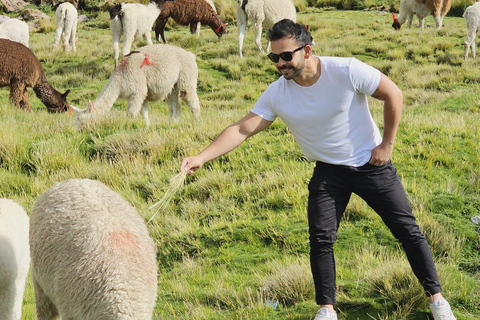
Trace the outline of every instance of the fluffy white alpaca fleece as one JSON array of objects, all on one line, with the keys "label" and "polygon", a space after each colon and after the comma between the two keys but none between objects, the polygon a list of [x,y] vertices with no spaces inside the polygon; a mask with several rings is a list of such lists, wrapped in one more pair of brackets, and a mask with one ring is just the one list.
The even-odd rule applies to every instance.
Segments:
[{"label": "fluffy white alpaca fleece", "polygon": [[58,48],[58,45],[61,39],[62,41],[64,50],[68,51],[72,50],[74,53],[76,50],[76,34],[78,14],[76,9],[71,3],[65,2],[60,4],[56,11],[56,16],[57,24],[55,37],[53,45],[54,49]]},{"label": "fluffy white alpaca fleece", "polygon": [[26,22],[13,18],[7,20],[0,24],[0,39],[8,39],[12,41],[18,42],[28,47],[29,45],[29,28]]},{"label": "fluffy white alpaca fleece", "polygon": [[5,320],[20,320],[21,316],[23,297],[26,280],[28,274],[30,262],[28,235],[29,231],[29,220],[28,216],[21,206],[11,200],[5,199],[0,199],[0,319]]},{"label": "fluffy white alpaca fleece", "polygon": [[40,197],[35,204],[30,219],[30,244],[32,256],[32,277],[34,285],[38,320],[56,319],[83,320],[151,320],[156,299],[157,283],[157,266],[155,245],[147,230],[145,222],[138,214],[135,208],[101,182],[87,179],[72,179],[55,184]]},{"label": "fluffy white alpaca fleece", "polygon": [[[262,26],[267,29],[269,29],[277,22],[286,18],[296,22],[296,10],[292,0],[237,0],[237,20],[239,33],[238,42],[240,58],[243,56],[242,51],[245,33],[248,22],[250,20],[254,26],[255,32],[255,43],[261,52],[265,52],[261,44]],[[270,51],[270,42],[267,43],[267,51]]]},{"label": "fluffy white alpaca fleece", "polygon": [[420,28],[424,30],[424,18],[431,14],[434,18],[437,29],[440,29],[442,25],[444,16],[447,14],[450,9],[451,5],[451,0],[401,0],[400,7],[400,12],[397,19],[394,18],[394,22],[393,27],[398,30],[406,21],[408,28],[410,28],[413,20],[413,16],[416,15],[418,16]]},{"label": "fluffy white alpaca fleece", "polygon": [[86,109],[74,108],[77,112],[76,120],[78,127],[82,129],[109,111],[118,98],[124,98],[128,100],[128,112],[133,118],[141,111],[148,127],[150,123],[148,115],[148,102],[166,99],[172,119],[179,116],[181,111],[180,97],[187,104],[194,116],[198,116],[200,112],[200,105],[196,90],[197,86],[198,71],[195,55],[179,47],[165,44],[156,44],[143,47],[125,56],[119,64],[95,101],[89,103]]},{"label": "fluffy white alpaca fleece", "polygon": [[151,2],[147,5],[144,5],[136,3],[121,4],[121,9],[118,14],[111,18],[110,22],[111,26],[111,31],[113,38],[113,42],[115,65],[116,67],[118,63],[119,49],[119,44],[122,33],[124,39],[122,53],[123,56],[129,53],[133,43],[136,38],[144,37],[148,45],[152,45],[151,34],[153,24],[161,11],[156,3]]},{"label": "fluffy white alpaca fleece", "polygon": [[475,43],[478,30],[480,27],[480,3],[478,2],[466,8],[463,17],[466,18],[467,33],[466,38],[464,44],[464,60],[468,57],[469,48],[472,52],[472,57],[475,58],[476,56],[476,43]]}]

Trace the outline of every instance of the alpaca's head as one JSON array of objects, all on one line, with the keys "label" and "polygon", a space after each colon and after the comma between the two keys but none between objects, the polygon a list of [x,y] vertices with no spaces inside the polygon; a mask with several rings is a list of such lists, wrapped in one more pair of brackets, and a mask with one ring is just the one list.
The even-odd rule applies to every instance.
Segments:
[{"label": "alpaca's head", "polygon": [[46,105],[48,112],[53,113],[58,113],[67,111],[69,109],[69,105],[66,99],[67,96],[70,91],[71,90],[67,90],[66,92],[62,94],[58,92],[54,91],[52,94],[50,99],[45,99],[41,101]]},{"label": "alpaca's head", "polygon": [[75,109],[76,113],[75,121],[77,126],[79,130],[83,130],[87,128],[94,123],[96,119],[100,118],[99,116],[99,112],[95,107],[93,102],[89,101],[88,105],[85,109],[81,109],[74,106],[71,106],[70,112]]},{"label": "alpaca's head", "polygon": [[395,30],[399,30],[401,28],[401,24],[399,22],[396,18],[394,13],[392,13],[393,22],[392,26]]},{"label": "alpaca's head", "polygon": [[214,30],[216,35],[220,38],[223,34],[227,33],[226,28],[226,26],[229,24],[227,23],[223,23],[219,25],[216,30]]}]

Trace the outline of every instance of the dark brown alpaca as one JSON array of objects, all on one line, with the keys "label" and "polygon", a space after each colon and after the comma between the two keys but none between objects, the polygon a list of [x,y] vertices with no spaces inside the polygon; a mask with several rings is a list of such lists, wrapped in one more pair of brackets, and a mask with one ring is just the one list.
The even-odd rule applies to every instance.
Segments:
[{"label": "dark brown alpaca", "polygon": [[0,39],[0,87],[10,86],[10,101],[17,107],[27,110],[31,110],[29,104],[27,87],[32,87],[36,95],[47,108],[48,112],[61,112],[65,111],[69,108],[66,98],[69,90],[62,94],[53,88],[48,82],[43,69],[39,61],[31,50],[22,44],[5,39]]},{"label": "dark brown alpaca", "polygon": [[155,33],[157,41],[160,41],[159,34],[165,44],[166,42],[164,35],[164,28],[167,22],[170,17],[177,23],[181,25],[189,25],[191,33],[195,33],[198,22],[210,26],[217,36],[220,37],[226,32],[225,28],[226,24],[222,22],[211,6],[205,0],[178,0],[174,2],[166,2],[157,19],[155,25]]}]

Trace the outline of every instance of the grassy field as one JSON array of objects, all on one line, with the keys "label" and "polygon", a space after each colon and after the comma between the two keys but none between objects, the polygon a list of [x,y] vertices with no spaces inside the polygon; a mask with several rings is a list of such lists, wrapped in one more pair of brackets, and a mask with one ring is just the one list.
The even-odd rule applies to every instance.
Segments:
[{"label": "grassy field", "polygon": [[[312,319],[317,309],[308,261],[308,233],[306,217],[307,184],[314,165],[305,160],[284,123],[278,120],[268,129],[252,138],[230,154],[211,162],[189,177],[165,210],[158,213],[148,228],[158,247],[159,283],[154,319]],[[435,31],[433,17],[427,17],[424,32],[416,28],[393,31],[390,14],[376,11],[332,11],[307,8],[298,14],[299,22],[308,24],[316,42],[314,53],[319,55],[354,56],[378,68],[396,82],[404,93],[405,106],[392,160],[401,176],[418,220],[430,243],[446,296],[459,320],[480,319],[480,228],[469,221],[471,217],[480,215],[480,157],[477,150],[480,137],[480,72],[480,60],[462,59],[466,26],[463,18],[446,17],[441,31]],[[195,120],[186,107],[178,120],[171,122],[165,102],[150,104],[151,127],[146,128],[141,116],[130,120],[126,115],[126,101],[117,101],[107,117],[97,127],[80,132],[69,114],[50,114],[30,90],[31,113],[18,110],[8,104],[8,89],[0,89],[0,196],[16,200],[29,214],[37,198],[55,182],[71,178],[87,178],[100,180],[133,204],[146,221],[155,213],[149,207],[162,198],[183,157],[198,153],[226,126],[246,114],[253,106],[257,98],[278,75],[272,63],[253,44],[253,28],[247,30],[242,61],[238,56],[237,31],[233,16],[235,0],[223,0],[220,13],[229,23],[229,33],[218,39],[210,29],[202,27],[201,36],[190,35],[187,27],[170,26],[166,33],[167,42],[196,53],[199,70],[198,91],[202,108],[202,116]],[[412,319],[430,319],[427,303],[399,245],[373,211],[355,196],[348,207],[339,231],[336,247],[339,319]],[[113,70],[111,36],[108,27],[108,13],[94,14],[89,22],[79,25],[77,53],[51,52],[55,23],[44,23],[40,32],[31,34],[30,47],[40,60],[52,85],[61,92],[70,89],[69,102],[83,108],[98,95]],[[29,277],[26,290],[22,320],[35,319],[34,293]],[[373,115],[382,128],[382,105],[371,98],[370,104]]]}]

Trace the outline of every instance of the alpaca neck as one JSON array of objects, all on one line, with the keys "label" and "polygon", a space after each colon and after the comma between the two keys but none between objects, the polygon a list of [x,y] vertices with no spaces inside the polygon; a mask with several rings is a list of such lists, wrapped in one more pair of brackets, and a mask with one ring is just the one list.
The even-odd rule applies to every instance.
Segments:
[{"label": "alpaca neck", "polygon": [[407,14],[405,14],[405,10],[402,10],[398,15],[396,19],[400,25],[402,25],[406,22],[407,18]]},{"label": "alpaca neck", "polygon": [[47,108],[48,108],[56,103],[58,103],[58,100],[61,96],[61,94],[50,85],[45,77],[42,77],[41,81],[36,85],[33,88],[34,91],[36,95]]},{"label": "alpaca neck", "polygon": [[121,84],[117,81],[113,81],[116,79],[115,75],[118,72],[114,71],[114,75],[110,78],[100,93],[97,97],[94,102],[94,106],[97,111],[105,112],[111,109],[113,105],[118,98],[120,94],[120,88]]}]

